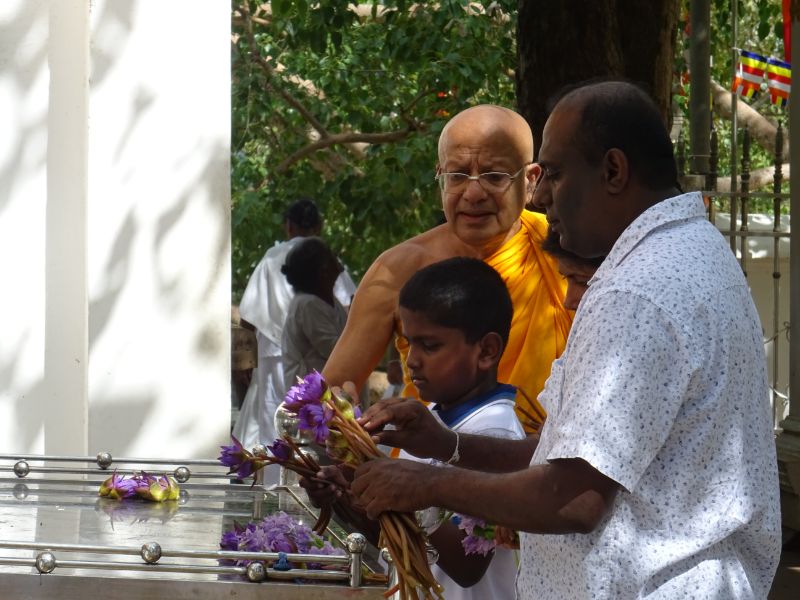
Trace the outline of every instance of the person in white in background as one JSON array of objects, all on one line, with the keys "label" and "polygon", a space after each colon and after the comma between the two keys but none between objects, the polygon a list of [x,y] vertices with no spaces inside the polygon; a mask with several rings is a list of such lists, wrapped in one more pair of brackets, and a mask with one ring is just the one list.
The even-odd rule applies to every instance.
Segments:
[{"label": "person in white in background", "polygon": [[[289,251],[305,237],[319,235],[323,223],[318,208],[311,199],[302,198],[291,205],[285,212],[285,229],[288,239],[271,247],[253,271],[239,306],[241,318],[255,327],[258,349],[258,362],[238,419],[233,429],[233,435],[243,443],[244,447],[251,448],[258,443],[271,443],[276,436],[273,421],[275,412],[285,395],[281,341],[284,321],[294,293],[281,270]],[[356,287],[348,273],[344,270],[337,279],[333,292],[343,306],[349,306]],[[272,477],[277,482],[278,469],[272,473],[265,469],[265,483],[272,483]]]}]

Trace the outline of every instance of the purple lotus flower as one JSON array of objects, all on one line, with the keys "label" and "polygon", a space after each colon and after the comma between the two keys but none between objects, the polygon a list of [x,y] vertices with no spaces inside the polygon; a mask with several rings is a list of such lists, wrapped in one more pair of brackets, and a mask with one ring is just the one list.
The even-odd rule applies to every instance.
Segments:
[{"label": "purple lotus flower", "polygon": [[[234,522],[234,529],[223,534],[220,544],[221,549],[261,552],[280,552],[305,554],[344,555],[344,551],[334,547],[327,541],[315,533],[306,525],[297,521],[289,515],[283,512],[277,512],[257,522],[252,522],[243,527]],[[316,563],[306,564],[306,568],[321,568],[322,564]],[[239,561],[235,563],[245,567],[250,561]],[[226,561],[221,561],[227,564],[231,564]]]},{"label": "purple lotus flower", "polygon": [[314,370],[304,378],[303,384],[306,397],[316,399],[316,401],[320,401],[324,393],[327,389],[327,385],[324,379],[320,373]]},{"label": "purple lotus flower", "polygon": [[[457,524],[459,528],[465,531],[468,536],[476,535],[480,535],[482,529],[486,527],[486,522],[480,519],[464,515],[458,515],[459,521]],[[479,532],[475,532],[476,528],[478,528]]]},{"label": "purple lotus flower", "polygon": [[464,531],[467,535],[462,540],[462,545],[466,555],[473,554],[481,554],[485,557],[489,552],[494,550],[497,544],[495,540],[493,525],[487,525],[484,520],[464,515],[454,515],[451,520],[457,524],[458,528]]},{"label": "purple lotus flower", "polygon": [[308,430],[313,433],[315,440],[318,444],[323,444],[327,438],[330,432],[328,425],[334,413],[327,406],[312,404],[307,404],[301,408],[298,414],[298,427],[303,430]]},{"label": "purple lotus flower", "polygon": [[291,446],[282,439],[277,439],[273,444],[268,446],[270,453],[280,462],[284,462],[291,458],[293,452]]},{"label": "purple lotus flower", "polygon": [[99,491],[100,496],[107,496],[114,499],[122,499],[132,497],[136,494],[138,483],[134,478],[127,479],[123,476],[117,474],[115,470],[111,477],[101,484]]},{"label": "purple lotus flower", "polygon": [[220,541],[220,547],[222,550],[235,551],[239,549],[239,534],[234,530],[224,533]]},{"label": "purple lotus flower", "polygon": [[221,464],[229,467],[229,473],[236,472],[238,477],[242,479],[252,474],[255,469],[253,461],[253,455],[245,449],[239,440],[232,436],[231,437],[234,443],[229,446],[221,446],[221,454],[218,458]]},{"label": "purple lotus flower", "polygon": [[180,491],[175,480],[165,475],[159,476],[153,476],[143,471],[140,475],[135,475],[132,479],[136,480],[136,493],[141,497],[151,501],[162,502],[168,500],[178,500]]},{"label": "purple lotus flower", "polygon": [[319,373],[316,370],[306,376],[303,381],[292,387],[288,391],[284,401],[285,408],[291,412],[298,414],[303,407],[309,404],[318,405],[321,403],[323,396],[327,390],[327,384]]},{"label": "purple lotus flower", "polygon": [[275,552],[285,552],[290,553],[296,551],[296,546],[294,546],[288,536],[281,532],[277,534],[263,529],[259,526],[251,527],[247,528],[241,537],[242,546],[246,551],[255,552],[262,552],[266,551]]},{"label": "purple lotus flower", "polygon": [[487,556],[489,552],[493,551],[496,545],[494,541],[478,536],[468,535],[462,539],[462,545],[466,555],[475,554],[480,554],[484,556]]},{"label": "purple lotus flower", "polygon": [[[343,549],[334,547],[327,541],[319,538],[308,551],[309,554],[316,554],[330,556],[341,556],[347,554]],[[306,564],[306,567],[310,569],[323,569],[323,563],[311,562]]]}]

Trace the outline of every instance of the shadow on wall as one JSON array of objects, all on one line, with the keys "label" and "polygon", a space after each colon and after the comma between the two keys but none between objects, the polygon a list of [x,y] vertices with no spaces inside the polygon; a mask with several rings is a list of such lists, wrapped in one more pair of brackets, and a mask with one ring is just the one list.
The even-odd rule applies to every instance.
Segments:
[{"label": "shadow on wall", "polygon": [[[65,210],[60,188],[54,184],[48,157],[52,146],[54,110],[64,110],[52,93],[58,93],[64,74],[55,72],[63,63],[57,55],[65,41],[65,28],[59,28],[65,10],[74,10],[59,4],[57,0],[7,0],[0,14],[0,81],[5,97],[0,96],[8,126],[2,127],[6,147],[0,155],[0,220],[6,219],[4,226],[15,228],[20,222],[31,235],[20,235],[9,263],[27,262],[23,276],[0,272],[2,279],[15,282],[14,293],[24,298],[41,292],[40,282],[49,293],[45,303],[36,297],[22,312],[5,304],[6,313],[0,316],[6,324],[2,330],[16,342],[5,347],[0,358],[0,411],[9,415],[13,430],[4,435],[4,444],[9,451],[47,451],[51,434],[66,426],[60,421],[61,413],[70,410],[67,402],[74,402],[74,391],[59,385],[64,372],[78,373],[86,368],[82,357],[63,350],[60,340],[71,334],[70,328],[83,326],[84,318],[77,314],[73,325],[70,319],[53,319],[48,306],[58,304],[64,276],[57,242],[52,249],[46,232],[52,227],[61,228],[59,209]],[[123,51],[131,28],[133,2],[103,2],[100,17],[114,33],[115,55]],[[93,83],[101,82],[116,57],[108,54],[93,73]],[[72,416],[70,423],[80,422],[83,418]],[[75,140],[78,153],[83,140]],[[48,249],[42,252],[41,239]],[[75,173],[79,181],[83,174]]]},{"label": "shadow on wall", "polygon": [[[18,12],[10,17],[0,17],[0,79],[19,100],[30,97],[37,82],[46,73],[47,53],[46,41],[37,31],[42,22],[44,9],[39,3],[18,1]],[[40,142],[46,133],[47,113],[29,114],[21,100],[0,118],[7,121],[7,126],[0,127],[10,149],[5,152],[5,160],[0,165],[0,219],[14,196],[15,190],[22,182],[17,179],[22,174],[38,171],[44,166],[46,158],[46,146]]]},{"label": "shadow on wall", "polygon": [[[93,406],[91,416],[94,427],[90,428],[88,444],[90,456],[102,451],[110,452],[114,456],[120,456],[127,455],[126,449],[132,446],[139,435],[141,428],[145,426],[156,404],[156,397],[151,394],[142,394],[127,398],[115,398],[113,404],[102,404]],[[125,423],[124,427],[120,427],[119,423]],[[158,449],[154,449],[156,455]]]},{"label": "shadow on wall", "polygon": [[[230,236],[230,207],[218,199],[229,196],[227,183],[207,174],[227,170],[229,149],[222,143],[195,148],[193,155],[175,158],[176,173],[181,161],[192,161],[191,173],[181,183],[182,193],[170,192],[168,205],[157,218],[156,235],[149,231],[146,239],[152,242],[153,270],[151,275],[164,313],[179,310],[185,302],[205,303],[222,283],[228,272]],[[18,0],[14,11],[0,11],[0,83],[13,91],[13,110],[0,120],[0,124],[7,119],[10,127],[4,127],[8,151],[0,153],[0,221],[12,205],[15,209],[30,201],[45,204],[45,198],[22,198],[20,189],[31,187],[31,177],[39,177],[43,191],[47,172],[48,107],[46,82],[49,77],[49,41],[47,31],[52,1]],[[52,385],[52,360],[78,360],[67,356],[54,357],[50,338],[63,330],[64,322],[47,323],[47,314],[4,315],[14,326],[11,331],[17,351],[0,353],[0,414],[10,414],[14,433],[1,444],[13,452],[41,451],[41,437],[47,412],[58,399]],[[152,423],[161,391],[142,386],[143,391],[125,394],[101,384],[93,388],[89,430],[102,432],[90,434],[88,452],[93,453],[110,443],[118,453],[133,444]],[[135,253],[144,238],[134,210],[128,209],[119,226],[102,270],[102,286],[90,297],[87,339],[90,355],[93,346],[107,331],[127,286],[131,285]],[[213,244],[214,267],[207,270],[206,281],[192,283],[203,290],[187,299],[183,292],[184,279],[164,267],[160,259],[171,232],[183,228],[197,203],[210,203],[202,210],[218,212],[218,231],[203,244]],[[92,5],[93,35],[91,85],[95,89],[110,77],[131,36],[137,3],[112,0]],[[212,314],[194,327],[195,335],[190,344],[195,359],[203,364],[218,355],[227,344],[219,332],[228,331],[228,322],[217,323]],[[145,113],[153,108],[155,98],[145,90],[132,94],[123,133],[114,149],[114,162],[124,154]],[[184,440],[186,445],[205,452],[203,433],[191,419],[174,425],[172,434]],[[31,267],[47,278],[53,266],[32,261]],[[45,351],[33,366],[29,348],[41,348],[44,343]],[[41,112],[30,110],[30,99],[41,104]],[[226,397],[219,400],[227,411],[230,400]],[[186,398],[173,398],[171,402],[187,402]],[[15,292],[26,294],[24,284]],[[23,247],[18,260],[26,260]],[[114,421],[126,426],[112,428]]]}]

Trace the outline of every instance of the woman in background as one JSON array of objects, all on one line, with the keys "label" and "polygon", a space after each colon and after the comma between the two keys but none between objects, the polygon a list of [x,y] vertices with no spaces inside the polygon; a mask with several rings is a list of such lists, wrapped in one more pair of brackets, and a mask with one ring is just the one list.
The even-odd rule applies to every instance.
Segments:
[{"label": "woman in background", "polygon": [[346,310],[334,295],[334,285],[343,269],[342,265],[325,243],[319,237],[308,237],[294,247],[289,253],[281,270],[296,293],[289,306],[284,324],[282,338],[282,352],[284,364],[284,382],[287,389],[296,383],[297,377],[303,377],[314,369],[321,372],[348,319]]}]

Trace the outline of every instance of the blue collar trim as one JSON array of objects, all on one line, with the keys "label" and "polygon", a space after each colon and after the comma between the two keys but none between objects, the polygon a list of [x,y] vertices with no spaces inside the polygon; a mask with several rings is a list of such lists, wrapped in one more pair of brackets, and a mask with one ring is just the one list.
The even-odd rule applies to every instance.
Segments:
[{"label": "blue collar trim", "polygon": [[438,404],[434,405],[433,409],[444,423],[446,425],[451,428],[462,419],[488,403],[497,400],[500,395],[510,395],[512,400],[516,393],[516,388],[508,384],[498,384],[495,388],[468,401],[449,408],[445,408]]}]

